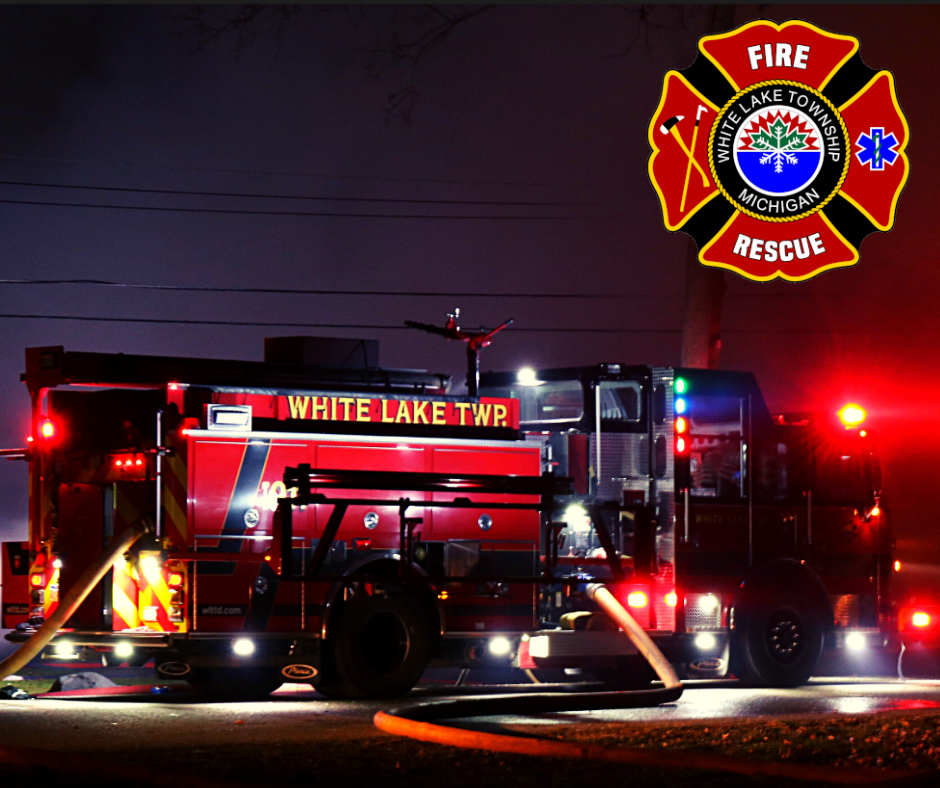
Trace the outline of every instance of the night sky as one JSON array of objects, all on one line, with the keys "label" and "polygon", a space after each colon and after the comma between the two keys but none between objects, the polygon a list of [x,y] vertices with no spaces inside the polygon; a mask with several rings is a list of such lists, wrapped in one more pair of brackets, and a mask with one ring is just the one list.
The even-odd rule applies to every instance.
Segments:
[{"label": "night sky", "polygon": [[[646,131],[666,70],[691,64],[708,14],[689,6],[679,27],[675,9],[656,9],[637,37],[637,15],[612,6],[498,7],[479,15],[421,58],[414,75],[417,94],[409,124],[387,116],[388,95],[409,83],[407,64],[371,71],[369,49],[396,31],[408,34],[407,10],[385,7],[307,10],[287,23],[280,41],[265,30],[235,59],[232,38],[197,51],[192,36],[172,35],[174,7],[4,7],[0,16],[0,181],[280,195],[280,199],[121,192],[0,184],[0,276],[9,279],[98,279],[138,284],[502,293],[610,293],[628,297],[569,301],[522,298],[442,298],[182,293],[85,286],[0,284],[0,446],[23,446],[28,429],[29,396],[19,378],[26,346],[63,345],[69,350],[261,359],[264,336],[307,334],[379,338],[382,365],[448,372],[462,388],[464,349],[434,336],[401,330],[198,326],[12,319],[15,314],[353,324],[399,326],[407,319],[443,324],[446,312],[459,305],[464,327],[494,326],[512,316],[517,328],[605,328],[638,333],[574,334],[507,331],[483,355],[483,370],[612,362],[674,364],[680,359],[687,236],[666,232],[647,172]],[[911,129],[911,174],[892,233],[868,236],[858,265],[799,283],[756,283],[728,273],[721,367],[755,371],[771,410],[836,409],[851,398],[867,406],[884,457],[886,497],[906,575],[940,581],[935,472],[940,394],[936,191],[940,170],[930,147],[938,112],[940,7],[868,6],[738,6],[734,22],[803,18],[831,31],[857,36],[867,65],[894,71],[899,99]],[[26,464],[2,462],[0,538],[26,538]],[[50,202],[276,212],[268,215],[53,206]],[[284,212],[357,213],[409,218],[286,216]]]}]

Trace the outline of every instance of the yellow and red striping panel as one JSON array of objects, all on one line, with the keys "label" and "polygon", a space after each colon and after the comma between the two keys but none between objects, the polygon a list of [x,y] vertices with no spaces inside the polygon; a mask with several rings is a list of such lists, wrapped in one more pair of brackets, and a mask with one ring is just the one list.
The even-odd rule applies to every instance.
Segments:
[{"label": "yellow and red striping panel", "polygon": [[121,631],[127,629],[134,629],[140,625],[138,606],[139,599],[138,582],[135,576],[133,565],[122,556],[113,564],[112,591],[113,631]]},{"label": "yellow and red striping panel", "polygon": [[188,444],[186,439],[177,432],[171,434],[165,442],[175,450],[163,459],[162,482],[162,501],[165,532],[172,542],[182,545],[187,544],[189,533],[187,507],[187,461]]}]

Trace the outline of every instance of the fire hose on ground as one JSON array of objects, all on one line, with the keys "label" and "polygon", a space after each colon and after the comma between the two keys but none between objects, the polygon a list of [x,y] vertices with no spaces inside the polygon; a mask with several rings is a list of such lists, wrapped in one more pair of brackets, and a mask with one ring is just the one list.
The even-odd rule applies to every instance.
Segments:
[{"label": "fire hose on ground", "polygon": [[834,783],[904,783],[923,778],[922,774],[899,777],[871,771],[789,763],[764,762],[688,751],[677,758],[676,754],[637,748],[617,748],[486,732],[440,724],[434,721],[484,716],[521,715],[650,707],[675,701],[682,695],[683,687],[670,663],[632,616],[602,584],[591,584],[585,591],[616,623],[654,670],[664,684],[662,688],[617,692],[550,692],[517,696],[497,696],[421,702],[376,713],[373,724],[382,731],[420,741],[493,752],[625,763],[641,766],[711,769],[748,775],[759,774]]},{"label": "fire hose on ground", "polygon": [[30,638],[14,653],[0,663],[0,680],[17,672],[37,656],[78,608],[92,590],[112,567],[117,558],[127,551],[136,541],[151,530],[151,526],[140,520],[120,534],[113,537],[108,547],[95,563],[89,566],[60,602],[56,609]]}]

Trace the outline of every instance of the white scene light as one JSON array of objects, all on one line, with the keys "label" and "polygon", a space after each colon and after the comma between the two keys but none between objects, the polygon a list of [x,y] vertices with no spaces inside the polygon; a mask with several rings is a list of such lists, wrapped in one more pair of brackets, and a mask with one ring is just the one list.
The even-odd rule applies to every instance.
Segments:
[{"label": "white scene light", "polygon": [[489,641],[488,648],[492,655],[497,656],[506,656],[512,651],[512,645],[509,639],[500,636],[494,638]]},{"label": "white scene light", "polygon": [[255,652],[255,646],[252,640],[241,638],[234,641],[233,648],[234,653],[239,656],[249,656]]}]

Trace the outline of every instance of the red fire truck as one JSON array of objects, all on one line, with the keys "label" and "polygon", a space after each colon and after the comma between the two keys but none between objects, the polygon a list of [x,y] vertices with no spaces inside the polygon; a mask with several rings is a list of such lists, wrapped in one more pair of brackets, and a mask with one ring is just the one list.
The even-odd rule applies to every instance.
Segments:
[{"label": "red fire truck", "polygon": [[447,376],[379,368],[365,344],[358,364],[337,363],[336,346],[302,337],[266,342],[266,362],[250,362],[73,352],[57,347],[27,349],[25,381],[32,397],[32,439],[29,449],[30,541],[4,545],[4,626],[16,628],[10,639],[25,640],[113,535],[143,519],[153,530],[117,562],[49,646],[51,654],[96,649],[110,662],[154,660],[159,675],[182,678],[219,695],[259,696],[287,681],[308,682],[334,697],[392,696],[407,692],[427,666],[515,666],[543,676],[572,667],[625,687],[650,680],[634,649],[580,591],[596,579],[609,586],[672,661],[694,675],[736,675],[752,684],[792,687],[811,676],[827,637],[837,644],[882,646],[893,625],[890,603],[891,541],[880,502],[880,479],[871,436],[848,410],[846,422],[811,415],[771,416],[751,374],[615,364],[482,375],[480,397],[449,396]]}]

